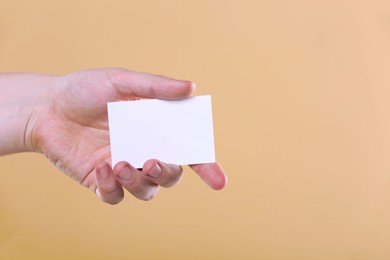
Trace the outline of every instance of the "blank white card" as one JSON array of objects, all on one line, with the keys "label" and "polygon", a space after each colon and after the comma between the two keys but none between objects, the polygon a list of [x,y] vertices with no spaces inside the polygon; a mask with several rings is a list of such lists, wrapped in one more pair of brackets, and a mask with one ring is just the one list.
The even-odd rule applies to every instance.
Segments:
[{"label": "blank white card", "polygon": [[195,96],[183,100],[175,101],[166,101],[153,99],[145,100],[112,102],[108,103],[109,126],[112,162],[113,165],[121,161],[126,161],[136,168],[142,168],[146,160],[153,159],[157,159],[167,163],[171,163],[179,165],[184,165],[215,162],[215,157],[213,127],[211,96]]}]

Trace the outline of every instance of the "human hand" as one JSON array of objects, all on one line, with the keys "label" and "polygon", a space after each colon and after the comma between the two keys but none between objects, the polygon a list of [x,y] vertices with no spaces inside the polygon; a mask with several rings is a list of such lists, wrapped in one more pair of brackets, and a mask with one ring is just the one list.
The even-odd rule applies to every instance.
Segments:
[{"label": "human hand", "polygon": [[[185,98],[191,95],[195,89],[193,82],[175,80],[160,76],[137,72],[133,72],[122,69],[96,69],[76,72],[63,76],[57,76],[47,81],[51,86],[42,88],[45,92],[38,109],[29,118],[24,138],[27,146],[46,155],[59,169],[79,183],[91,189],[104,201],[111,204],[115,204],[121,201],[124,195],[123,187],[138,198],[144,200],[149,200],[157,194],[159,186],[170,187],[174,185],[181,179],[182,173],[181,166],[166,163],[153,159],[146,161],[142,170],[136,169],[126,162],[120,162],[112,168],[110,150],[107,110],[107,102],[148,98],[172,100]],[[202,179],[206,184],[215,189],[222,189],[227,181],[226,175],[219,163],[194,165],[190,166]]]}]

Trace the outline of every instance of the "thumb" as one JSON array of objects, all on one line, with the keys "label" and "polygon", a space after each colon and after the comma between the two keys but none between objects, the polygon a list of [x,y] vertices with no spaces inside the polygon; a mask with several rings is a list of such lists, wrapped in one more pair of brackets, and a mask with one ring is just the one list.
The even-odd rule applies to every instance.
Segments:
[{"label": "thumb", "polygon": [[146,73],[131,71],[124,69],[112,69],[109,74],[110,75],[110,79],[114,87],[118,92],[121,97],[129,97],[148,98],[172,100],[185,98],[190,96],[195,90],[195,84],[190,81],[173,79],[163,76],[155,75]]},{"label": "thumb", "polygon": [[204,164],[190,165],[190,166],[199,176],[207,185],[216,190],[220,190],[224,188],[226,185],[228,180],[225,172],[221,165],[217,162],[215,163]]}]

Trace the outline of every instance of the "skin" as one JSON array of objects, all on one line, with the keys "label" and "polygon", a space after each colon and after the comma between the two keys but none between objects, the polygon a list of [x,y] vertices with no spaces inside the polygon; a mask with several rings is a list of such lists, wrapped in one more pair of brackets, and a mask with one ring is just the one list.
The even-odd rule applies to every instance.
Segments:
[{"label": "skin", "polygon": [[[152,158],[145,163],[142,170],[136,169],[127,162],[120,162],[112,167],[110,153],[107,111],[107,102],[151,98],[170,100],[182,99],[191,96],[195,89],[195,84],[189,81],[175,80],[166,77],[114,68],[104,69],[84,70],[61,76],[15,73],[0,74],[0,152],[0,156],[20,152],[37,152],[42,153],[62,171],[77,182],[90,189],[94,192],[105,202],[111,204],[118,204],[123,198],[125,189],[140,200],[151,200],[157,193],[160,186],[168,188],[173,186],[179,182],[182,176],[182,166],[168,164]],[[190,166],[208,186],[214,189],[219,190],[225,187],[227,180],[226,174],[219,163],[193,165]]]}]

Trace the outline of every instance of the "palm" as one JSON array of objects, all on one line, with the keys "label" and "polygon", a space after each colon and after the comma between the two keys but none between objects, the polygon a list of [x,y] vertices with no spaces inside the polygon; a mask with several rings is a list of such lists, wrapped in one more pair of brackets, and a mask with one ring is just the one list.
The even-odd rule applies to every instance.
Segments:
[{"label": "palm", "polygon": [[78,182],[92,189],[96,187],[95,178],[92,178],[96,162],[103,161],[111,162],[110,154],[108,124],[106,103],[117,99],[115,91],[109,78],[104,74],[93,71],[87,71],[87,72],[72,74],[65,80],[68,82],[58,89],[59,93],[57,100],[53,100],[53,107],[49,108],[55,113],[48,113],[44,121],[46,122],[40,131],[42,132],[43,151],[55,165],[68,175]]}]

